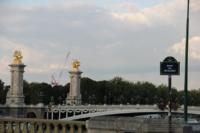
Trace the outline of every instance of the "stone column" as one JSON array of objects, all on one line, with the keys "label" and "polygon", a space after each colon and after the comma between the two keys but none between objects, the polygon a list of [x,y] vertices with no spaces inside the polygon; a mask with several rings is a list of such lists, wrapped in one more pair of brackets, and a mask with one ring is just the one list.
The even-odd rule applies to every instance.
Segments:
[{"label": "stone column", "polygon": [[11,83],[10,88],[7,94],[6,100],[6,104],[8,105],[12,104],[23,105],[24,103],[23,86],[23,77],[24,69],[25,65],[21,62],[22,57],[21,52],[17,51],[15,51],[13,64],[9,65],[11,69],[10,68],[11,74]]},{"label": "stone column", "polygon": [[11,68],[11,84],[10,89],[7,96],[6,100],[6,104],[14,104],[23,105],[24,103],[23,86],[23,77],[24,69],[25,65],[21,64],[13,64],[9,65]]},{"label": "stone column", "polygon": [[69,94],[68,94],[66,103],[70,105],[75,105],[73,104],[77,105],[80,105],[81,104],[81,100],[80,85],[81,76],[82,72],[80,71],[71,71],[69,72],[70,74],[70,89]]}]

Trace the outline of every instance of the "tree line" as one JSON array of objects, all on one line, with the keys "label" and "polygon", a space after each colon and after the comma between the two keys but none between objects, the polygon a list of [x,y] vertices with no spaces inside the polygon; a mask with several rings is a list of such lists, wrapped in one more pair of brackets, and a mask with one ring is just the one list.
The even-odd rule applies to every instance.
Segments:
[{"label": "tree line", "polygon": [[[120,77],[116,77],[110,80],[96,81],[86,77],[81,79],[81,84],[82,104],[146,104],[150,105],[157,104],[163,110],[168,104],[169,98],[168,87],[165,85],[161,85],[157,86],[149,82],[131,82],[124,79]],[[24,86],[23,90],[25,98],[25,104],[32,104],[43,103],[47,105],[51,103],[58,104],[65,104],[65,99],[69,90],[70,84],[53,86],[50,84],[42,82],[42,83],[33,82],[31,83],[24,81]],[[175,109],[184,103],[184,94],[183,90],[179,91],[175,88],[172,88],[172,107]],[[189,90],[188,101],[189,105],[200,106],[200,89]],[[9,86],[5,86],[3,81],[0,79],[0,103],[3,104],[5,103],[6,95],[9,89]]]}]

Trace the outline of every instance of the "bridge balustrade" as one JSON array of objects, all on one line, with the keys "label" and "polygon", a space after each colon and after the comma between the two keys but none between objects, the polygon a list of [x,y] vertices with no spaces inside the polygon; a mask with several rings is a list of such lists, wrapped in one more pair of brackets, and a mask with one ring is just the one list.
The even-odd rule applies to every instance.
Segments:
[{"label": "bridge balustrade", "polygon": [[35,119],[28,119],[4,118],[5,119],[0,119],[0,133],[87,133],[86,125],[85,122],[81,121],[63,121],[53,120]]},{"label": "bridge balustrade", "polygon": [[[113,115],[110,113],[114,113],[114,114],[122,112],[125,113],[129,112],[130,113],[136,113],[155,112],[167,112],[168,110],[169,109],[164,110],[160,110],[157,106],[158,105],[138,105],[140,104],[132,105],[125,105],[119,104],[121,105],[71,105],[58,105],[46,106],[42,116],[42,117],[39,118],[44,118],[48,120],[48,119],[55,120],[65,119],[66,120],[74,120],[80,118],[78,117],[85,115],[88,119],[89,114],[97,116],[98,116],[98,111],[100,115]],[[196,115],[199,115],[200,113],[200,107],[198,106],[194,107],[190,106],[189,108],[188,106],[188,113]],[[184,109],[182,105],[178,110],[172,112],[180,113],[184,113],[183,112]],[[83,118],[85,117],[80,117]]]},{"label": "bridge balustrade", "polygon": [[45,118],[48,119],[60,119],[73,117],[78,115],[89,114],[95,113],[98,112],[102,112],[118,110],[134,110],[132,109],[141,110],[149,109],[156,110],[160,111],[159,110],[156,105],[124,105],[120,104],[122,105],[86,105],[70,106],[66,105],[62,106],[61,105],[55,106],[55,105],[48,109],[46,110],[48,110],[45,114]]}]

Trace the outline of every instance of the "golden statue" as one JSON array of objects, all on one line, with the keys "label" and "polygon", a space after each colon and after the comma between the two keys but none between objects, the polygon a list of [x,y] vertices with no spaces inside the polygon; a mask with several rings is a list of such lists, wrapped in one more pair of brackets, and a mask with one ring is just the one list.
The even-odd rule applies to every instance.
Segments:
[{"label": "golden statue", "polygon": [[72,64],[72,67],[74,71],[78,71],[80,66],[80,62],[78,60],[74,60]]},{"label": "golden statue", "polygon": [[22,60],[23,56],[22,57],[21,51],[16,50],[14,53],[13,58],[14,56],[13,60],[13,64],[22,64]]}]

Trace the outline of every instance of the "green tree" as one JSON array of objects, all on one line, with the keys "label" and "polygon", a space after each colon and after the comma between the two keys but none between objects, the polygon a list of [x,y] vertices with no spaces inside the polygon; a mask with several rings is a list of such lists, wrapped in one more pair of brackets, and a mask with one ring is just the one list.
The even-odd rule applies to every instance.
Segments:
[{"label": "green tree", "polygon": [[89,78],[82,78],[81,81],[81,86],[82,102],[83,104],[87,104],[96,103],[96,99],[94,99],[94,97],[98,97],[97,90],[96,92],[97,88],[97,82]]},{"label": "green tree", "polygon": [[168,87],[164,85],[161,85],[157,87],[158,95],[159,96],[158,99],[157,103],[156,103],[161,110],[164,110],[168,104],[169,99],[168,95],[169,97],[168,88]]},{"label": "green tree", "polygon": [[[81,79],[81,85],[82,103],[85,104],[157,104],[160,109],[165,109],[168,104],[169,98],[169,91],[167,85],[162,85],[156,86],[149,82],[131,82],[124,79],[120,77],[115,77],[110,80],[96,81],[86,77]],[[40,83],[35,82],[29,83],[26,81],[24,81],[24,88],[25,104],[36,104],[42,102],[47,105],[53,97],[55,104],[62,104],[66,97],[69,90],[70,84],[53,86],[53,87],[49,84],[44,82]],[[182,91],[178,91],[174,88],[172,88],[172,109],[176,109],[183,104],[184,92]],[[200,89],[197,90],[193,90],[189,91],[189,105],[200,106]],[[9,86],[4,86],[4,84],[0,79],[0,103],[5,103],[6,96]]]},{"label": "green tree", "polygon": [[0,104],[5,104],[6,100],[6,96],[9,89],[9,86],[5,86],[3,81],[1,79],[0,81]]}]

